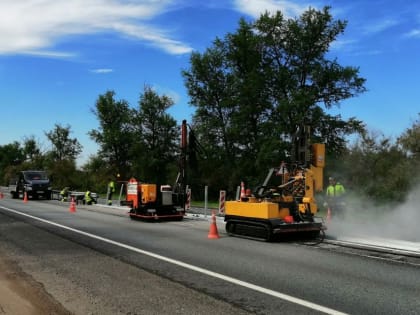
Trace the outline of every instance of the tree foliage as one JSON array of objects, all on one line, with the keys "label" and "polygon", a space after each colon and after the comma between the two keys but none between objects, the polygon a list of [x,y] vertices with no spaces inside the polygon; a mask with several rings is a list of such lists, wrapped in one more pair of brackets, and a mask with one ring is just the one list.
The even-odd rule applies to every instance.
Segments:
[{"label": "tree foliage", "polygon": [[360,196],[367,196],[378,203],[400,202],[403,201],[411,186],[410,175],[410,163],[404,151],[399,149],[398,145],[385,136],[372,132],[363,135],[350,147],[346,155],[341,158],[339,167],[336,168],[336,173],[332,174],[346,184],[349,190],[356,192]]},{"label": "tree foliage", "polygon": [[245,178],[251,183],[266,172],[267,168],[289,158],[292,144],[290,140],[297,128],[303,124],[311,125],[314,132],[314,140],[325,142],[329,151],[338,154],[345,150],[345,136],[355,132],[361,132],[365,129],[362,123],[353,117],[346,121],[339,116],[331,116],[324,111],[334,106],[339,106],[340,102],[364,92],[365,79],[360,77],[358,68],[340,65],[336,59],[328,59],[328,54],[331,43],[344,32],[346,22],[333,19],[327,7],[322,10],[309,9],[298,18],[292,19],[285,19],[280,11],[272,15],[266,13],[254,22],[248,22],[241,18],[237,32],[228,34],[222,39],[217,38],[204,53],[193,52],[190,59],[191,68],[182,72],[191,99],[190,103],[196,108],[193,122],[197,136],[210,154],[209,162],[221,172],[212,173],[215,183],[226,181],[225,172],[229,172],[232,182],[226,184],[231,189]]},{"label": "tree foliage", "polygon": [[4,185],[8,185],[9,180],[13,178],[15,172],[16,166],[23,162],[24,158],[24,153],[21,146],[19,142],[15,141],[12,143],[7,144],[0,147],[0,170],[1,180]]},{"label": "tree foliage", "polygon": [[[160,96],[150,87],[146,86],[139,99],[139,105],[137,109],[130,107],[126,100],[115,100],[113,91],[107,91],[104,95],[100,95],[96,103],[96,107],[93,111],[99,122],[99,128],[88,133],[99,144],[100,148],[97,157],[92,157],[84,167],[85,171],[96,178],[98,183],[105,186],[108,177],[118,174],[124,179],[134,176],[143,181],[167,183],[169,175],[173,175],[177,165],[176,155],[177,151],[177,140],[178,134],[176,121],[166,112],[173,104],[173,100],[167,96]],[[90,180],[86,180],[92,185]]]},{"label": "tree foliage", "polygon": [[[209,186],[210,197],[217,198],[220,189],[227,189],[232,193],[242,180],[250,187],[260,185],[269,167],[278,166],[281,161],[293,161],[292,140],[295,132],[302,124],[312,126],[312,142],[326,143],[327,153],[325,174],[339,177],[349,191],[381,203],[402,202],[412,187],[418,182],[420,165],[420,120],[415,121],[395,142],[381,134],[369,132],[363,122],[353,117],[344,120],[340,115],[330,115],[330,109],[341,105],[343,101],[365,92],[365,79],[359,76],[359,68],[341,65],[329,50],[331,46],[344,32],[348,22],[333,19],[328,6],[321,10],[309,9],[297,18],[285,18],[281,12],[263,14],[255,21],[240,19],[236,31],[214,40],[204,52],[193,52],[190,57],[190,68],[182,71],[191,104],[195,109],[189,136],[187,184],[191,186],[196,198],[202,198],[202,186]],[[99,96],[92,110],[99,126],[88,133],[99,146],[98,154],[90,157],[81,171],[76,169],[75,161],[82,148],[76,139],[70,137],[70,126],[55,125],[54,129],[44,134],[53,146],[50,151],[44,152],[33,136],[0,147],[0,176],[5,185],[18,169],[45,168],[53,175],[55,188],[66,186],[104,192],[109,175],[120,174],[123,181],[132,176],[151,183],[171,183],[179,165],[179,134],[177,122],[168,112],[175,102],[165,95],[158,95],[151,87],[145,86],[136,106],[130,106],[125,99],[117,100],[114,91],[110,90]],[[358,137],[352,145],[348,145],[348,136],[356,133]]]},{"label": "tree foliage", "polygon": [[[80,179],[79,183],[82,185],[83,189],[89,189],[96,192],[104,192],[107,186],[109,177],[110,176],[107,172],[110,168],[108,162],[103,159],[98,154],[89,157],[88,161],[82,166],[83,175]],[[127,179],[124,176],[123,179]]]},{"label": "tree foliage", "polygon": [[405,130],[405,131],[397,140],[397,144],[405,151],[407,156],[410,163],[410,171],[408,176],[413,184],[420,184],[419,176],[420,174],[420,119],[413,122],[411,127]]},{"label": "tree foliage", "polygon": [[[420,162],[420,119],[418,119],[412,124],[411,128],[409,128],[398,138],[398,142],[402,147],[402,148],[408,152],[409,156],[416,160]],[[420,113],[419,116],[420,118]]]},{"label": "tree foliage", "polygon": [[31,137],[26,137],[23,142],[23,149],[24,159],[27,161],[37,164],[42,164],[43,156],[40,145],[37,141],[34,136],[29,136]]},{"label": "tree foliage", "polygon": [[140,175],[143,180],[162,183],[168,182],[168,173],[176,160],[178,139],[179,135],[176,120],[167,113],[168,109],[174,104],[173,100],[167,96],[160,96],[150,87],[146,86],[139,99],[139,107],[134,119],[134,126],[135,132],[134,136],[137,140],[137,145],[132,153],[133,166],[137,171],[136,173]]},{"label": "tree foliage", "polygon": [[132,137],[133,131],[131,122],[133,113],[126,100],[115,100],[115,91],[109,91],[98,97],[95,107],[92,111],[99,123],[99,128],[91,130],[89,133],[91,139],[98,143],[100,147],[98,155],[107,162],[109,169],[102,170],[105,176],[118,174],[126,175],[130,165],[130,150],[133,138]]},{"label": "tree foliage", "polygon": [[[62,161],[66,160],[74,162],[79,154],[81,153],[83,147],[76,138],[70,138],[71,130],[71,125],[63,126],[60,124],[55,124],[54,129],[45,133],[46,136],[51,143],[52,148],[49,154],[53,161]],[[29,143],[27,140],[25,148],[31,150],[33,149],[33,141],[29,139]]]}]

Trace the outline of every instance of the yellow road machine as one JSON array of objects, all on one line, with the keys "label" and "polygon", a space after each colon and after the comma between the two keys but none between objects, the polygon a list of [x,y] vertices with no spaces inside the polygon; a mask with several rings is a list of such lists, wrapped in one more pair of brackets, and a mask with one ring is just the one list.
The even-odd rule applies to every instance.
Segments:
[{"label": "yellow road machine", "polygon": [[225,202],[225,214],[226,230],[229,235],[235,235],[271,241],[276,235],[291,233],[311,239],[323,239],[325,227],[323,219],[315,216],[318,211],[317,203],[314,196],[316,192],[323,190],[323,170],[325,163],[325,145],[318,143],[310,145],[309,141],[310,127],[300,127],[295,136],[294,145],[295,162],[286,164],[282,162],[280,167],[271,168],[262,185],[256,188],[254,192],[249,192],[242,184],[240,197],[236,200]]}]

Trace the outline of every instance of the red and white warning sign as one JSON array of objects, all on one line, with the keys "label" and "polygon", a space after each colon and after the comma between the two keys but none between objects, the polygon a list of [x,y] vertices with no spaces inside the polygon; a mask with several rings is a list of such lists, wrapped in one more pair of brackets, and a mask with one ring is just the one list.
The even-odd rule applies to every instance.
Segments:
[{"label": "red and white warning sign", "polygon": [[189,188],[187,188],[186,193],[186,197],[185,210],[187,211],[191,209],[191,189]]},{"label": "red and white warning sign", "polygon": [[224,215],[225,213],[225,205],[226,191],[222,190],[221,190],[219,194],[219,214],[220,214]]}]

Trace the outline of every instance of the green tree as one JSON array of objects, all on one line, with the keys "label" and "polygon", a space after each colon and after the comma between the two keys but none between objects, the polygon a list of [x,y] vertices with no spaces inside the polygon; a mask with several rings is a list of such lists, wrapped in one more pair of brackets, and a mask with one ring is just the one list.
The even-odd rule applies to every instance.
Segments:
[{"label": "green tree", "polygon": [[339,178],[343,182],[358,195],[367,197],[374,202],[383,204],[403,201],[410,188],[411,174],[409,161],[404,151],[395,143],[391,139],[377,133],[372,132],[363,135],[349,148],[348,153],[341,160],[340,167],[336,169],[334,176]]},{"label": "green tree", "polygon": [[401,145],[403,149],[407,151],[410,156],[419,161],[420,161],[420,120],[418,119],[412,124],[411,128],[406,129],[404,133],[399,137],[397,141]]},{"label": "green tree", "polygon": [[78,156],[82,150],[82,146],[76,138],[70,138],[71,131],[71,127],[69,125],[63,126],[60,124],[55,124],[54,129],[48,132],[44,132],[46,136],[51,143],[52,144],[52,148],[49,154],[53,161],[62,161],[64,160],[75,161]]},{"label": "green tree", "polygon": [[[217,38],[211,47],[203,53],[194,52],[190,58],[191,68],[182,72],[192,105],[197,108],[193,121],[199,138],[207,150],[220,158],[209,159],[218,163],[211,167],[224,171],[211,173],[217,183],[224,183],[227,170],[236,185],[245,178],[251,183],[270,166],[286,158],[291,151],[291,139],[298,126],[305,124],[311,125],[314,132],[313,140],[325,142],[329,151],[338,154],[345,150],[345,135],[365,130],[362,122],[352,118],[346,121],[339,116],[330,116],[325,112],[333,106],[339,106],[341,101],[355,96],[365,91],[364,84],[366,80],[360,77],[358,68],[340,65],[336,59],[327,59],[330,46],[344,31],[347,22],[333,19],[329,12],[329,6],[320,11],[309,9],[298,18],[292,19],[285,19],[280,11],[272,15],[266,13],[253,23],[240,19],[238,29],[235,33],[227,34],[223,40]],[[229,188],[233,188],[233,181]]]},{"label": "green tree", "polygon": [[15,164],[19,164],[23,162],[25,158],[25,156],[20,143],[17,141],[12,142],[14,143],[5,144],[7,145],[0,146],[0,162],[2,167]]},{"label": "green tree", "polygon": [[75,160],[67,159],[59,160],[53,162],[49,164],[48,168],[46,169],[50,176],[54,189],[60,190],[67,186],[74,190],[81,188],[81,173],[77,170]]},{"label": "green tree", "polygon": [[404,132],[397,140],[398,145],[406,152],[410,165],[409,176],[411,185],[420,183],[419,177],[420,173],[420,119],[413,122],[411,127],[405,130]]},{"label": "green tree", "polygon": [[33,161],[35,161],[37,157],[41,156],[41,150],[34,136],[30,136],[32,137],[26,137],[24,140],[23,147],[23,151],[25,155],[26,160]]},{"label": "green tree", "polygon": [[[133,160],[134,168],[141,178],[143,180],[161,184],[169,182],[168,174],[173,175],[173,171],[177,164],[178,142],[177,142],[179,133],[177,127],[176,120],[167,113],[168,110],[174,103],[172,99],[164,95],[160,96],[150,87],[146,86],[143,93],[140,95],[139,104],[139,108],[135,119],[136,137],[139,140],[133,153]],[[173,181],[174,177],[169,179]]]},{"label": "green tree", "polygon": [[13,178],[18,170],[19,166],[23,163],[24,159],[24,153],[20,143],[16,141],[12,143],[7,144],[0,147],[0,178],[4,185],[8,185],[9,180]]},{"label": "green tree", "polygon": [[269,79],[267,87],[271,92],[271,97],[275,105],[275,123],[280,133],[292,134],[300,124],[307,124],[311,125],[318,140],[325,142],[329,151],[338,154],[345,149],[345,136],[352,133],[365,131],[362,123],[353,117],[346,121],[342,120],[340,115],[332,116],[326,113],[324,109],[329,109],[334,106],[339,106],[341,101],[365,92],[365,79],[359,76],[359,68],[340,65],[336,58],[328,60],[330,45],[343,33],[348,22],[334,19],[329,12],[330,7],[326,7],[322,10],[309,9],[296,19],[285,19],[280,11],[271,16],[266,13],[255,23],[257,31],[262,34],[264,45],[264,62],[270,65],[266,74]]},{"label": "green tree", "polygon": [[39,169],[44,169],[45,167],[46,159],[46,155],[41,151],[41,147],[39,143],[35,138],[35,136],[31,136],[29,137],[25,137],[23,141],[23,153],[25,157],[25,161],[31,165],[30,168]]},{"label": "green tree", "polygon": [[104,170],[108,170],[109,166],[105,160],[98,155],[91,156],[86,163],[82,167],[82,176],[80,177],[79,184],[84,190],[90,189],[92,191],[104,193],[106,192],[108,182],[108,178],[107,174],[104,174]]},{"label": "green tree", "polygon": [[[52,149],[46,153],[46,165],[41,168],[46,168],[53,182],[54,189],[61,189],[66,186],[70,186],[74,189],[78,186],[77,183],[78,179],[76,167],[76,159],[82,150],[82,146],[76,138],[70,138],[71,130],[70,125],[64,126],[56,123],[54,129],[48,132],[45,132],[46,137],[51,143]],[[32,148],[32,141],[29,141],[29,146],[26,148]]]},{"label": "green tree", "polygon": [[197,165],[197,169],[193,170],[190,177],[196,178],[200,178],[202,174],[206,174],[207,178],[203,182],[211,187],[220,180],[223,174],[232,174],[228,178],[224,177],[229,187],[234,186],[235,179],[232,173],[236,170],[236,158],[238,149],[234,144],[234,138],[232,134],[231,126],[232,116],[237,109],[232,97],[235,93],[234,88],[235,79],[227,64],[228,60],[226,54],[226,45],[222,40],[216,39],[213,46],[207,49],[205,53],[201,54],[197,52],[192,53],[190,59],[191,69],[182,72],[188,92],[191,98],[190,102],[196,109],[192,125],[196,139],[206,150],[205,160],[201,159]]},{"label": "green tree", "polygon": [[132,118],[134,114],[127,101],[123,100],[115,100],[115,91],[109,91],[98,97],[95,107],[92,111],[99,121],[99,128],[89,131],[90,138],[100,145],[98,156],[107,162],[108,168],[101,171],[104,176],[114,175],[118,173],[121,174],[122,178],[126,178],[130,173],[131,162],[130,157],[130,151],[134,141]]}]

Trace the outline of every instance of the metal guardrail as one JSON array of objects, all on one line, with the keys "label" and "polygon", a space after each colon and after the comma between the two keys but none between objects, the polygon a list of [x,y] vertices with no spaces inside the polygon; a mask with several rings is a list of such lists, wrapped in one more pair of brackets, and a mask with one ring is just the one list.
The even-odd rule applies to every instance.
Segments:
[{"label": "metal guardrail", "polygon": [[335,245],[345,247],[353,248],[363,250],[367,250],[391,254],[398,255],[420,258],[420,243],[416,242],[412,242],[399,240],[386,239],[370,238],[359,239],[355,238],[345,238],[340,239],[330,239],[326,238],[324,242]]},{"label": "metal guardrail", "polygon": [[[73,191],[69,191],[66,196],[68,200],[71,200],[73,197],[76,204],[83,203],[84,205],[85,201],[85,192]],[[61,190],[52,190],[52,192],[51,199],[56,200],[61,200],[61,196],[60,194]],[[97,193],[92,192],[91,195],[92,199],[97,203],[99,197]]]}]

